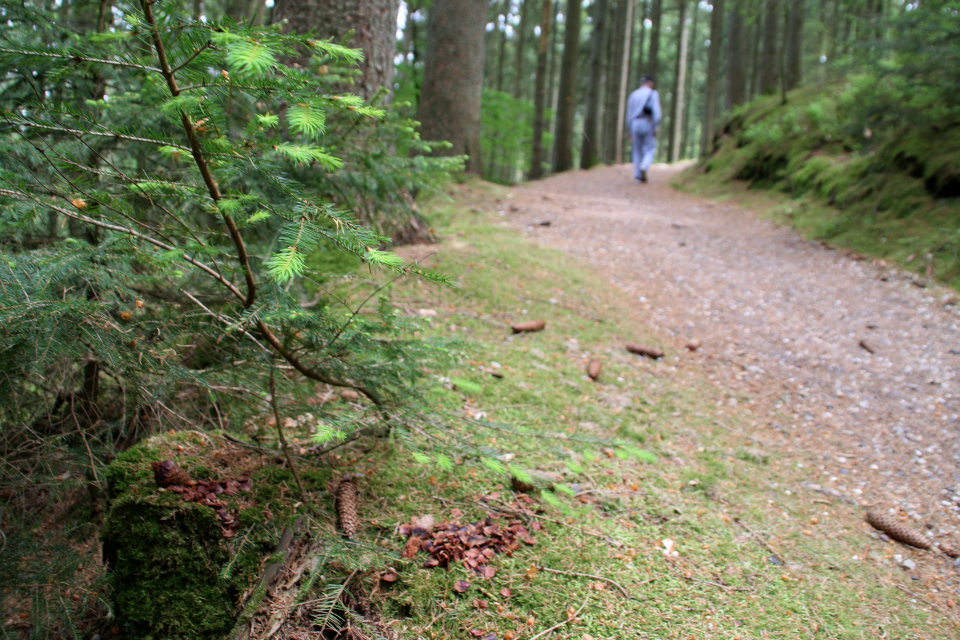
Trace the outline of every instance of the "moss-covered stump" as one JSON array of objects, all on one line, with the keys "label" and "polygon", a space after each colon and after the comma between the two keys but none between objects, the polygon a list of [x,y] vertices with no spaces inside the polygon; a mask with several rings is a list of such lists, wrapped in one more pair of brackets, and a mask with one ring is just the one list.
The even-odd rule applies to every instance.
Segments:
[{"label": "moss-covered stump", "polygon": [[[111,495],[103,536],[103,553],[110,570],[115,615],[126,637],[155,640],[182,639],[198,640],[223,638],[233,627],[247,596],[257,584],[263,560],[272,553],[285,528],[295,519],[296,486],[292,474],[269,455],[265,457],[231,444],[219,435],[187,432],[152,437],[119,456],[106,471]],[[190,479],[159,487],[153,464],[172,460]],[[322,488],[326,479],[322,473],[306,470],[303,481],[311,488]]]}]

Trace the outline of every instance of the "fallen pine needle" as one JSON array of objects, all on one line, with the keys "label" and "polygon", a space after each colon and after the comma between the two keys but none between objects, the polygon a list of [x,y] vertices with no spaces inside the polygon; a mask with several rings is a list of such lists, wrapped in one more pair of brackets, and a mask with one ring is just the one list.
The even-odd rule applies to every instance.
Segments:
[{"label": "fallen pine needle", "polygon": [[617,582],[611,579],[602,576],[590,574],[567,571],[559,570],[541,566],[537,568],[542,571],[559,574],[590,578],[606,582],[611,584],[618,588],[625,598],[630,598],[629,594],[624,587]]},{"label": "fallen pine needle", "polygon": [[578,610],[571,616],[559,623],[531,637],[529,640],[535,640],[540,637],[550,633],[576,619],[577,617],[585,607],[589,599],[590,595],[589,591],[586,598]]}]

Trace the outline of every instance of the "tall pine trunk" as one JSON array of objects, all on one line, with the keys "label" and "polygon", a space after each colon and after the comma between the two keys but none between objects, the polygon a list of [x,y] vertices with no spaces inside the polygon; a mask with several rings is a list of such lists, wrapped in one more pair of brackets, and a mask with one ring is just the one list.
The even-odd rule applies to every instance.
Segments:
[{"label": "tall pine trunk", "polygon": [[508,1],[504,0],[503,5],[503,12],[504,22],[502,26],[498,25],[500,30],[499,47],[497,59],[497,77],[496,90],[502,92],[503,90],[504,73],[506,54],[506,27],[508,22],[510,6]]},{"label": "tall pine trunk", "polygon": [[701,145],[701,155],[706,156],[713,152],[714,125],[715,121],[719,82],[720,63],[722,48],[724,13],[724,0],[713,0],[713,9],[711,15],[710,38],[710,45],[708,57],[707,82]]},{"label": "tall pine trunk", "polygon": [[671,131],[669,145],[669,157],[671,162],[678,162],[680,155],[685,85],[687,66],[687,52],[689,40],[689,26],[686,16],[688,0],[679,0],[679,28],[673,94]]},{"label": "tall pine trunk", "polygon": [[763,60],[760,73],[759,88],[760,94],[770,94],[776,92],[779,84],[779,44],[780,40],[779,33],[782,22],[780,16],[780,8],[781,0],[766,0],[765,5],[763,40]]},{"label": "tall pine trunk", "polygon": [[522,78],[525,38],[527,27],[527,22],[528,6],[533,0],[522,0],[520,8],[520,19],[517,30],[514,72],[513,97],[519,99],[521,95],[521,89],[524,85]]},{"label": "tall pine trunk", "polygon": [[621,49],[620,76],[618,82],[618,107],[616,115],[614,154],[614,163],[621,163],[623,159],[623,149],[626,101],[628,90],[629,65],[633,33],[633,18],[634,0],[622,0],[625,6],[625,12],[622,21],[617,23],[625,25]]},{"label": "tall pine trunk", "polygon": [[594,27],[591,36],[590,74],[586,102],[586,108],[580,165],[582,169],[589,168],[598,162],[600,150],[599,143],[600,128],[601,86],[606,40],[605,41],[608,7],[608,0],[596,0],[594,5],[593,22]]},{"label": "tall pine trunk", "polygon": [[788,91],[798,87],[802,78],[802,54],[803,40],[804,6],[802,2],[791,2],[789,6],[788,19],[788,28],[785,71],[785,86]]},{"label": "tall pine trunk", "polygon": [[394,58],[397,46],[396,35],[399,0],[276,0],[272,15],[273,23],[283,23],[282,32],[304,34],[312,31],[317,38],[332,38],[338,42],[351,32],[349,46],[363,49],[364,58],[359,67],[362,74],[352,87],[346,87],[364,98],[369,99],[383,86],[392,92],[394,75]]},{"label": "tall pine trunk", "polygon": [[552,11],[551,0],[542,0],[542,6],[540,24],[541,31],[539,36],[534,99],[534,117],[531,165],[529,175],[530,179],[536,179],[541,177],[543,173],[543,139],[546,101],[547,97],[546,85],[548,66],[548,57],[551,35]]},{"label": "tall pine trunk", "polygon": [[625,18],[626,8],[632,0],[616,0],[615,6],[610,7],[612,22],[608,30],[608,48],[609,56],[607,61],[605,79],[605,92],[606,96],[602,122],[603,134],[602,138],[603,144],[602,161],[606,164],[613,164],[616,148],[618,103],[620,96],[620,81],[624,47]]},{"label": "tall pine trunk", "polygon": [[642,74],[651,76],[656,81],[659,68],[660,34],[661,29],[662,7],[662,0],[653,0],[650,17],[652,23],[650,39],[650,46],[647,65],[647,70]]},{"label": "tall pine trunk", "polygon": [[480,116],[485,50],[485,19],[487,8],[487,0],[434,0],[428,22],[428,40],[424,69],[424,77],[417,119],[422,123],[421,136],[426,141],[450,141],[452,148],[437,151],[438,155],[468,155],[467,172],[481,173]]},{"label": "tall pine trunk", "polygon": [[558,173],[573,168],[573,131],[575,118],[581,18],[581,0],[567,0],[566,8],[564,12],[565,26],[565,34],[560,76],[556,129],[554,170]]},{"label": "tall pine trunk", "polygon": [[745,56],[746,41],[744,37],[744,23],[743,6],[746,0],[732,0],[729,12],[729,19],[730,23],[727,56],[727,77],[726,104],[727,110],[731,110],[735,107],[744,103],[746,90]]},{"label": "tall pine trunk", "polygon": [[640,79],[645,74],[644,63],[644,51],[647,28],[644,24],[648,16],[649,8],[649,3],[643,0],[643,10],[640,17],[639,36],[636,49],[637,53],[636,57],[636,61],[633,68],[629,85],[630,90],[637,89],[640,85]]},{"label": "tall pine trunk", "polygon": [[694,100],[693,85],[696,75],[698,20],[700,12],[699,7],[699,2],[693,2],[693,16],[690,31],[688,51],[686,82],[682,132],[681,157],[696,156],[696,151],[690,141],[691,111]]},{"label": "tall pine trunk", "polygon": [[[557,49],[558,36],[560,29],[559,21],[560,5],[560,0],[555,0],[551,25],[551,34],[549,47],[547,79],[547,100],[555,118],[558,98],[557,91],[557,58],[558,54]],[[552,119],[545,124],[545,131],[554,130],[556,120]],[[550,149],[550,153],[548,162],[552,165],[554,157],[555,144],[551,144]]]}]

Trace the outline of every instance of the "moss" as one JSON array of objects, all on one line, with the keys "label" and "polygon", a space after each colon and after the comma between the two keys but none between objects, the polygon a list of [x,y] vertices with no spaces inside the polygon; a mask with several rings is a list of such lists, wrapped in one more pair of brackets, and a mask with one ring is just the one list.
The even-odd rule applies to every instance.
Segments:
[{"label": "moss", "polygon": [[[247,452],[230,455],[228,468],[224,468],[224,442],[217,437],[187,432],[156,436],[121,454],[107,469],[111,501],[102,534],[104,559],[109,565],[115,615],[126,637],[154,640],[179,639],[204,640],[224,637],[236,623],[235,612],[240,596],[256,582],[263,558],[271,553],[285,525],[293,515],[294,482],[289,471],[270,466],[255,470],[261,463]],[[170,458],[197,479],[250,475],[253,481],[253,492],[221,497],[229,511],[239,516],[240,525],[233,538],[224,537],[214,509],[202,504],[183,501],[178,493],[159,490],[154,481],[151,462]],[[310,486],[320,486],[327,474],[315,472],[308,474]]]},{"label": "moss", "polygon": [[219,570],[230,558],[213,510],[198,504],[145,497],[126,496],[112,506],[103,534],[105,559],[111,568],[116,617],[126,633],[135,638],[214,638],[222,636],[233,624],[232,612],[237,594],[235,581],[220,579]]}]

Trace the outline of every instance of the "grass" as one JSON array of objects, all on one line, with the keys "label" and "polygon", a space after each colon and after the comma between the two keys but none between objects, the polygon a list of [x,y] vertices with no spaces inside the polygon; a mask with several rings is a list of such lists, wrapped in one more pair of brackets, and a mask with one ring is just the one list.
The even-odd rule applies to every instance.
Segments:
[{"label": "grass", "polygon": [[857,109],[851,107],[862,89],[856,81],[851,85],[807,86],[790,93],[787,105],[781,105],[778,98],[761,98],[737,110],[723,126],[725,135],[714,154],[676,179],[677,187],[711,197],[726,197],[750,204],[777,222],[793,226],[809,238],[886,260],[926,278],[933,278],[960,289],[960,201],[955,190],[960,181],[960,125],[875,134],[856,120]]},{"label": "grass", "polygon": [[[458,508],[465,523],[488,515],[483,499],[515,500],[508,477],[456,456],[452,466],[410,467],[407,454],[383,444],[351,465],[366,474],[364,514],[373,527],[360,536],[395,549],[396,554],[379,560],[399,572],[399,582],[376,586],[374,601],[401,637],[458,638],[494,633],[499,638],[532,638],[559,623],[568,622],[546,637],[773,638],[947,637],[957,633],[953,621],[940,613],[955,605],[945,593],[938,601],[910,601],[910,579],[890,558],[914,552],[873,538],[858,508],[799,487],[810,475],[800,459],[787,459],[762,449],[783,435],[761,423],[748,397],[733,398],[702,376],[696,358],[631,320],[629,303],[598,276],[562,254],[535,246],[491,215],[492,199],[509,197],[500,187],[471,183],[455,190],[453,201],[432,206],[433,223],[445,239],[430,263],[461,280],[461,290],[444,290],[408,283],[390,288],[389,299],[398,309],[436,311],[425,334],[463,339],[460,364],[440,378],[467,383],[438,385],[436,399],[445,412],[476,419],[462,428],[463,435],[509,461],[510,468],[550,474],[578,494],[577,498],[555,490],[541,506],[537,543],[495,560],[496,576],[487,582],[458,564],[448,570],[420,568],[425,555],[406,561],[398,556],[405,542],[393,533],[397,524],[428,513],[443,521]],[[645,360],[622,349],[625,340],[661,344],[667,352],[662,361]],[[622,455],[604,444],[615,439],[634,443],[653,454],[653,462]],[[544,332],[512,335],[508,322],[538,318],[548,322]],[[596,384],[583,375],[590,358],[603,360],[603,373]],[[452,589],[458,579],[472,583],[463,595]],[[503,373],[500,380],[483,371],[491,368]],[[664,552],[671,539],[676,556]]]}]

